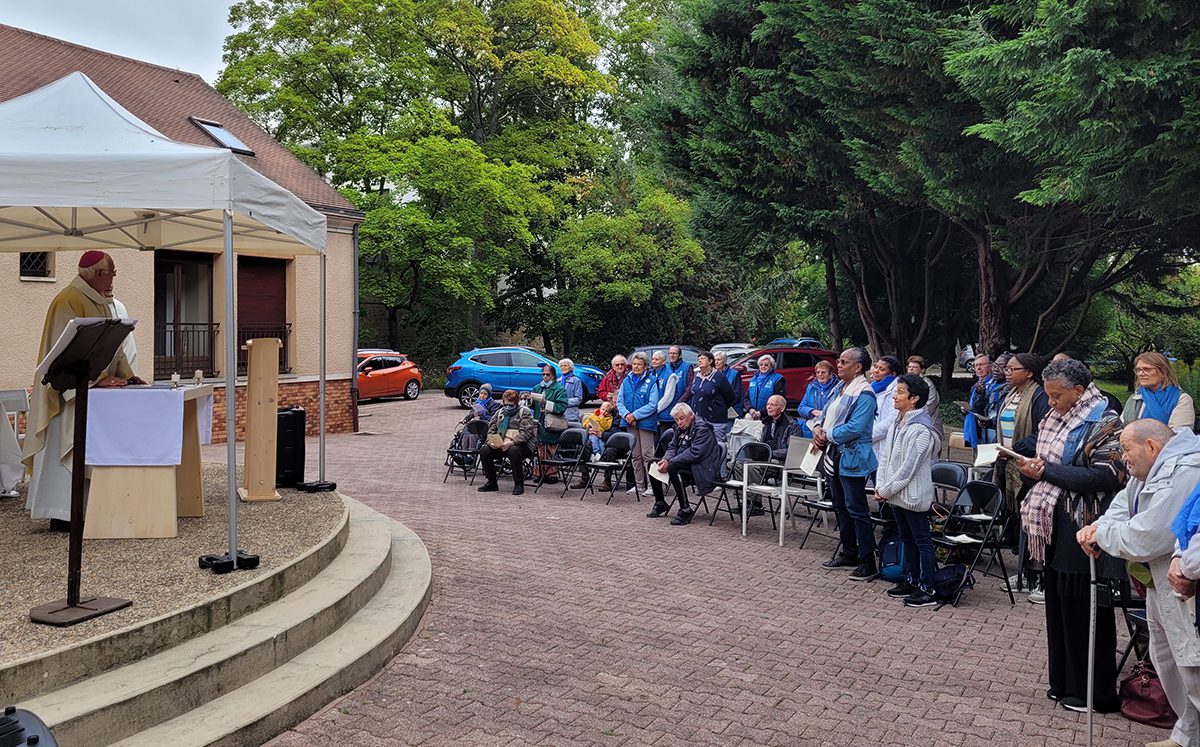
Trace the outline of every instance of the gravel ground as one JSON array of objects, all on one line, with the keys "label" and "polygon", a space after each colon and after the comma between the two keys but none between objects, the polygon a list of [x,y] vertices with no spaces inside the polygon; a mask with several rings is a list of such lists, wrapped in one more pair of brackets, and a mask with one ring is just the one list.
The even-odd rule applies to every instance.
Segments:
[{"label": "gravel ground", "polygon": [[310,494],[281,489],[282,501],[238,504],[240,547],[261,557],[259,569],[219,575],[197,569],[198,555],[224,552],[229,542],[226,527],[225,464],[204,464],[206,517],[179,519],[176,539],[92,540],[84,541],[81,594],[129,598],[135,603],[129,608],[63,629],[29,622],[30,608],[66,596],[68,538],[65,533],[49,532],[47,521],[32,521],[24,510],[24,486],[20,498],[0,499],[0,572],[5,605],[0,610],[0,665],[38,653],[87,640],[201,602],[278,568],[313,547],[332,530],[343,511],[342,502],[326,494]]}]

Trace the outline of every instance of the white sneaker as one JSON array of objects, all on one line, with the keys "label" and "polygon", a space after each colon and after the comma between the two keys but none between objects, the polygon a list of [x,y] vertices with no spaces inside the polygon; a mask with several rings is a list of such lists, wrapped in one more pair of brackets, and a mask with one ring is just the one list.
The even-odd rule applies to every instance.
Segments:
[{"label": "white sneaker", "polygon": [[1039,586],[1029,591],[1028,596],[1028,602],[1035,604],[1045,604],[1045,592],[1043,588]]},{"label": "white sneaker", "polygon": [[642,490],[641,496],[646,497],[652,497],[654,494],[652,490],[653,489],[647,488],[643,491]]},{"label": "white sneaker", "polygon": [[627,495],[636,495],[638,492],[638,488],[636,486],[629,488],[626,492]]},{"label": "white sneaker", "polygon": [[19,497],[19,493],[16,489],[12,489],[14,490],[4,492],[0,492],[0,497],[5,498],[15,498]]},{"label": "white sneaker", "polygon": [[[1015,574],[1008,577],[1007,581],[1008,585],[1014,592],[1023,590],[1028,592],[1031,588],[1026,584],[1024,585],[1024,589],[1019,588],[1022,580],[1019,574]],[[1000,585],[1002,589],[1006,588],[1003,582]]]}]

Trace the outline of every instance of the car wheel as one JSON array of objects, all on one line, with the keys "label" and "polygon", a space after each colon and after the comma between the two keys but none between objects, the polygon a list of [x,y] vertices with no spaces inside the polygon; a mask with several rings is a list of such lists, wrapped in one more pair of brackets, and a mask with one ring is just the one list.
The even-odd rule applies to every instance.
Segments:
[{"label": "car wheel", "polygon": [[470,409],[478,394],[479,388],[479,384],[474,382],[468,382],[459,386],[457,393],[460,406],[465,409]]},{"label": "car wheel", "polygon": [[414,378],[406,384],[403,396],[405,399],[410,400],[416,399],[420,393],[420,385]]}]

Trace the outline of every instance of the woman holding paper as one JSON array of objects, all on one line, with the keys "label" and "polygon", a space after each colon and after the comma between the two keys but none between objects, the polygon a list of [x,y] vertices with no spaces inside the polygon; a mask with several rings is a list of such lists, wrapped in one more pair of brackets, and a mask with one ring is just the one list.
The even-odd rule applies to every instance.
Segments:
[{"label": "woman holding paper", "polygon": [[[1069,710],[1086,711],[1088,646],[1091,609],[1089,559],[1075,540],[1076,531],[1102,513],[1128,477],[1119,446],[1120,418],[1108,408],[1107,398],[1093,385],[1090,370],[1080,361],[1068,360],[1049,363],[1042,374],[1051,411],[1039,425],[1035,458],[1018,458],[1019,471],[1032,485],[1021,506],[1022,525],[1027,533],[1030,558],[1045,563],[1044,573],[1049,685],[1047,696]],[[1117,709],[1115,658],[1116,636],[1114,612],[1110,606],[1098,611],[1095,644],[1094,711],[1107,712]],[[1125,573],[1124,565],[1106,554],[1097,563],[1098,576],[1115,579]]]},{"label": "woman holding paper", "polygon": [[[1043,358],[1032,353],[1018,353],[1007,361],[1005,371],[1009,387],[997,416],[997,433],[1000,446],[1026,457],[1035,457],[1039,424],[1050,409],[1048,398],[1038,380],[1044,367]],[[1006,510],[1013,516],[1018,515],[1021,502],[1029,487],[1022,479],[1018,461],[1002,452],[995,468],[995,478],[1005,495]],[[1020,571],[1012,581],[1014,589],[1022,587],[1029,591],[1029,601],[1038,604],[1044,603],[1045,596],[1040,563],[1029,560],[1027,553],[1021,559]]]}]

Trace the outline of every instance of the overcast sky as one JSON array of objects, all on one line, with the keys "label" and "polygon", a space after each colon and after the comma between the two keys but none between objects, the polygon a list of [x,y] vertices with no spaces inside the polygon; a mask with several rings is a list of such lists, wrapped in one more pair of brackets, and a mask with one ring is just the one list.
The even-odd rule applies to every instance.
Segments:
[{"label": "overcast sky", "polygon": [[0,23],[21,28],[115,54],[199,74],[211,85],[222,66],[221,58],[224,38],[231,33],[227,20],[231,0],[0,0]]}]

